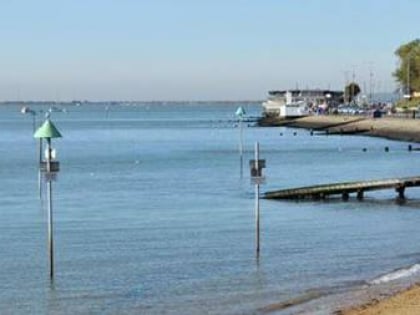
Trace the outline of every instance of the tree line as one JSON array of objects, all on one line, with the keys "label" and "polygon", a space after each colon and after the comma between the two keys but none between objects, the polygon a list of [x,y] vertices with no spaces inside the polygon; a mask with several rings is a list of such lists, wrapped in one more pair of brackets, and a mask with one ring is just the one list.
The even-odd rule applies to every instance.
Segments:
[{"label": "tree line", "polygon": [[404,93],[409,99],[414,91],[420,92],[420,39],[416,39],[400,46],[395,52],[396,56],[399,58],[399,65],[393,75],[400,84]]}]

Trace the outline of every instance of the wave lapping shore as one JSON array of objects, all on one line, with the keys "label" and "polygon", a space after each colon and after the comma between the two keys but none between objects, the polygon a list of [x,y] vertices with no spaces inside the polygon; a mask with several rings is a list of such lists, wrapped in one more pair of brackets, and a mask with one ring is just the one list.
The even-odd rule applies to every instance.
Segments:
[{"label": "wave lapping shore", "polygon": [[330,134],[356,134],[379,137],[395,140],[411,142],[420,142],[420,120],[404,118],[387,117],[379,118],[372,118],[364,116],[321,115],[290,119],[268,118],[262,118],[259,122],[259,126],[282,126],[311,129],[321,131]]}]

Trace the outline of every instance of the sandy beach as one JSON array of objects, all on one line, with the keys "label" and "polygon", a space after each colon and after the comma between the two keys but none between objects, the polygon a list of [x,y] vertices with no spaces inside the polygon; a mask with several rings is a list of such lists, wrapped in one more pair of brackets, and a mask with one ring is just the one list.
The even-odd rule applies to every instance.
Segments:
[{"label": "sandy beach", "polygon": [[384,117],[375,119],[370,117],[360,116],[321,115],[319,116],[310,116],[289,120],[270,120],[262,121],[259,125],[266,126],[285,126],[318,130],[332,134],[358,134],[366,136],[370,136],[381,137],[395,140],[411,142],[420,142],[420,120],[405,118]]},{"label": "sandy beach", "polygon": [[342,310],[337,312],[336,315],[416,315],[420,314],[420,285],[415,285],[406,290],[394,295],[394,296],[380,300],[375,299],[371,301],[366,304],[360,306],[356,306],[351,308]]}]

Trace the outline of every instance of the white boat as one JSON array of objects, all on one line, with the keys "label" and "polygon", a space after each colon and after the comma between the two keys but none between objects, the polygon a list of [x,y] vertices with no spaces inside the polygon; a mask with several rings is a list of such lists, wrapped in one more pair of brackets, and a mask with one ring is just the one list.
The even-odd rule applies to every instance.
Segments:
[{"label": "white boat", "polygon": [[270,97],[267,101],[263,102],[264,112],[269,115],[277,115],[286,118],[301,117],[305,116],[309,114],[309,109],[308,105],[305,100],[298,96],[293,96],[291,92],[287,91],[282,95],[277,95]]}]

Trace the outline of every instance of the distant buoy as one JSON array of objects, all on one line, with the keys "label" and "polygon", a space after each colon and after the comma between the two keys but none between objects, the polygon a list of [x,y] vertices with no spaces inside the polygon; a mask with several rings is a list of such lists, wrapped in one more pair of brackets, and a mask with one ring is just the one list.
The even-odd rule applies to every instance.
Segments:
[{"label": "distant buoy", "polygon": [[363,148],[362,151],[365,152],[368,150],[365,148]]}]

